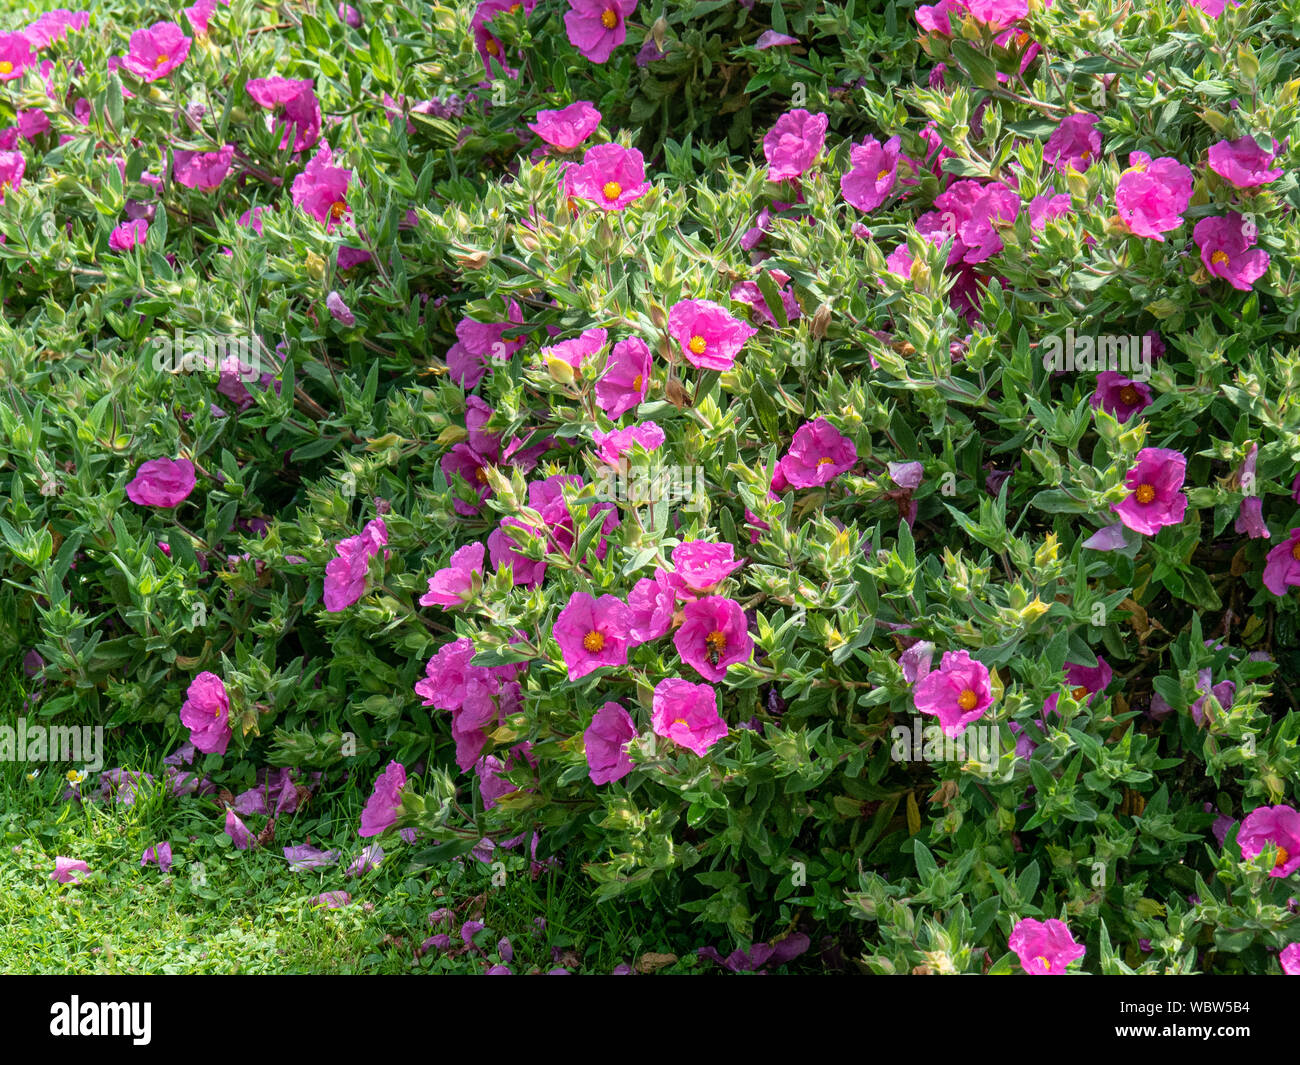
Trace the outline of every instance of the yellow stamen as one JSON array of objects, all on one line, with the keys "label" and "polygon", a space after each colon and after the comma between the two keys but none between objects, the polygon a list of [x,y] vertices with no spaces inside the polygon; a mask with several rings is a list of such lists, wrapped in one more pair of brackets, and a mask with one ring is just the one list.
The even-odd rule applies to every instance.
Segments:
[{"label": "yellow stamen", "polygon": [[605,643],[605,638],[602,633],[593,630],[587,633],[583,639],[583,646],[586,651],[593,653],[598,653],[603,650]]},{"label": "yellow stamen", "polygon": [[157,69],[169,61],[170,57],[166,54],[159,54],[154,61],[154,68]]},{"label": "yellow stamen", "polygon": [[699,355],[704,353],[708,344],[703,337],[698,335],[695,335],[690,338],[688,345],[689,350],[695,355]]},{"label": "yellow stamen", "polygon": [[342,201],[337,201],[330,207],[330,216],[335,220],[341,220],[346,212],[347,208],[346,203]]},{"label": "yellow stamen", "polygon": [[718,656],[725,652],[727,642],[725,634],[719,630],[714,630],[707,635],[705,641],[708,649]]},{"label": "yellow stamen", "polygon": [[1085,686],[1079,686],[1072,690],[1072,697],[1077,701],[1081,701],[1090,694],[1089,689]]},{"label": "yellow stamen", "polygon": [[963,712],[967,712],[973,709],[976,705],[978,701],[977,695],[970,689],[964,689],[959,695],[957,702],[959,707]]},{"label": "yellow stamen", "polygon": [[1279,845],[1277,849],[1277,856],[1274,865],[1275,868],[1280,868],[1288,862],[1290,857],[1288,850],[1286,848]]},{"label": "yellow stamen", "polygon": [[1291,550],[1291,555],[1293,559],[1300,561],[1300,541],[1297,541],[1293,546]]},{"label": "yellow stamen", "polygon": [[4,60],[0,62],[0,74],[10,74],[13,70],[13,65],[10,61]]},{"label": "yellow stamen", "polygon": [[610,8],[605,10],[602,14],[600,20],[603,27],[607,29],[614,29],[618,23],[618,14],[614,9]]},{"label": "yellow stamen", "polygon": [[817,466],[819,467],[823,465],[830,464],[834,462],[833,458],[829,457],[821,457],[817,462]]},{"label": "yellow stamen", "polygon": [[638,374],[632,383],[632,388],[634,391],[641,392],[643,385],[643,375]]},{"label": "yellow stamen", "polygon": [[622,189],[621,184],[615,181],[611,181],[604,184],[602,191],[604,196],[607,201],[614,201],[621,195]]},{"label": "yellow stamen", "polygon": [[481,484],[486,484],[488,480],[485,467],[478,467],[475,473],[475,479]]},{"label": "yellow stamen", "polygon": [[886,179],[889,175],[890,171],[887,169],[883,169],[878,172],[877,181]]},{"label": "yellow stamen", "polygon": [[1044,956],[1039,956],[1034,959],[1042,963],[1045,970],[1050,971],[1051,967],[1050,961]]},{"label": "yellow stamen", "polygon": [[1228,264],[1230,260],[1229,256],[1224,250],[1217,250],[1212,254],[1210,259],[1211,265],[1220,266]]},{"label": "yellow stamen", "polygon": [[497,41],[492,38],[488,38],[485,44],[485,49],[489,55],[495,57],[500,55],[500,47]]},{"label": "yellow stamen", "polygon": [[1145,483],[1138,486],[1134,494],[1138,503],[1145,505],[1150,503],[1155,499],[1156,491],[1154,487],[1150,484]]}]

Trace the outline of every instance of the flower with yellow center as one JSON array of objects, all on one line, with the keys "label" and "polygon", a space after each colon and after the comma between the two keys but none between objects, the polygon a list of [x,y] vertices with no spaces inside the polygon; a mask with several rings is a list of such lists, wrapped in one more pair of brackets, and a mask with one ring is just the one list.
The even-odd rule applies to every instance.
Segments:
[{"label": "flower with yellow center", "polygon": [[957,700],[959,708],[964,712],[968,712],[976,707],[978,698],[974,691],[970,689],[964,689],[959,695]]},{"label": "flower with yellow center", "polygon": [[159,68],[163,65],[168,62],[170,57],[164,53],[159,55],[155,58],[153,66],[155,70]]},{"label": "flower with yellow center", "polygon": [[621,184],[615,181],[609,181],[603,185],[602,192],[606,200],[611,202],[617,200],[621,194],[622,188]]},{"label": "flower with yellow center", "polygon": [[1218,266],[1222,266],[1228,264],[1230,260],[1229,254],[1222,250],[1216,250],[1210,257],[1211,265]]},{"label": "flower with yellow center", "polygon": [[707,649],[716,662],[717,657],[721,656],[725,651],[727,643],[725,634],[719,630],[714,630],[707,634],[705,641]]},{"label": "flower with yellow center", "polygon": [[704,353],[707,346],[707,341],[701,336],[695,335],[691,337],[687,346],[691,352],[696,355],[700,355]]},{"label": "flower with yellow center", "polygon": [[1289,851],[1284,847],[1279,845],[1277,848],[1277,856],[1274,865],[1275,868],[1280,868],[1288,862],[1290,857]]},{"label": "flower with yellow center", "polygon": [[500,47],[497,41],[493,38],[489,37],[485,44],[485,51],[491,56],[496,57],[500,55]]},{"label": "flower with yellow center", "polygon": [[613,8],[609,8],[602,13],[600,21],[604,28],[612,30],[618,25],[618,14]]},{"label": "flower with yellow center", "polygon": [[488,480],[485,466],[481,466],[476,469],[475,478],[479,484],[487,484]]},{"label": "flower with yellow center", "polygon": [[67,780],[70,784],[77,785],[86,779],[86,774],[75,770],[69,770],[65,775]]},{"label": "flower with yellow center", "polygon": [[5,60],[0,60],[0,74],[11,74],[14,68],[12,62]]},{"label": "flower with yellow center", "polygon": [[336,221],[341,220],[346,212],[347,208],[345,201],[337,201],[332,204],[329,212],[332,219]]},{"label": "flower with yellow center", "polygon": [[639,374],[634,379],[632,383],[632,390],[639,392],[642,390],[644,380],[643,375]]},{"label": "flower with yellow center", "polygon": [[820,467],[824,465],[831,464],[834,462],[834,459],[830,457],[823,457],[817,460],[817,466]]},{"label": "flower with yellow center", "polygon": [[1080,686],[1073,689],[1071,694],[1075,701],[1081,701],[1090,694],[1089,689],[1085,686]]},{"label": "flower with yellow center", "polygon": [[886,179],[889,175],[890,172],[889,169],[883,169],[878,172],[877,179],[879,181]]},{"label": "flower with yellow center", "polygon": [[1134,494],[1134,496],[1139,504],[1149,504],[1156,498],[1156,491],[1153,485],[1145,483],[1138,486]]},{"label": "flower with yellow center", "polygon": [[584,649],[591,653],[598,653],[603,650],[605,643],[605,638],[603,634],[594,630],[588,632],[583,639],[583,645]]}]

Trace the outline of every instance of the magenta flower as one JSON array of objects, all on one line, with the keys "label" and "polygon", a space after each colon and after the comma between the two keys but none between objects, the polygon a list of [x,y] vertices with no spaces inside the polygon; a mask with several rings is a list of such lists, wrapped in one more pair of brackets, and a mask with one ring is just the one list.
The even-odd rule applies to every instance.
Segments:
[{"label": "magenta flower", "polygon": [[338,851],[324,851],[310,844],[302,844],[283,847],[283,853],[288,863],[289,871],[296,872],[325,867],[336,863],[338,858]]},{"label": "magenta flower", "polygon": [[1300,976],[1300,942],[1295,942],[1282,949],[1279,955],[1279,960],[1284,974]]},{"label": "magenta flower", "polygon": [[627,775],[634,767],[625,747],[637,734],[633,719],[621,705],[615,702],[606,702],[595,714],[590,725],[584,733],[584,743],[590,778],[594,784],[601,785],[616,781]]},{"label": "magenta flower", "polygon": [[950,737],[961,735],[970,724],[981,717],[992,702],[989,671],[982,663],[971,658],[967,651],[944,652],[939,668],[926,674],[914,687],[914,705],[920,713],[938,716],[944,735]]},{"label": "magenta flower", "polygon": [[604,595],[597,600],[587,593],[574,593],[556,619],[552,633],[559,644],[570,680],[576,680],[603,666],[625,665],[631,642],[631,614],[626,604],[613,595]]},{"label": "magenta flower", "polygon": [[[1114,672],[1102,657],[1098,656],[1097,666],[1087,667],[1074,663],[1067,663],[1065,667],[1065,683],[1072,688],[1073,698],[1078,701],[1102,691],[1109,686]],[[1053,693],[1044,702],[1043,715],[1056,713],[1059,701],[1059,693]]]},{"label": "magenta flower", "polygon": [[180,711],[180,722],[190,730],[189,740],[196,749],[205,753],[225,754],[232,734],[229,722],[230,701],[221,677],[206,671],[198,674],[190,684]]},{"label": "magenta flower", "polygon": [[239,850],[249,849],[255,843],[252,834],[240,817],[238,817],[232,808],[227,808],[224,831],[231,839],[235,848]]},{"label": "magenta flower", "polygon": [[1241,486],[1245,494],[1234,527],[1235,531],[1253,538],[1272,538],[1262,515],[1263,498],[1255,493],[1255,484],[1259,445],[1252,443],[1249,451],[1235,475],[1237,483]]},{"label": "magenta flower", "polygon": [[1212,696],[1223,710],[1231,709],[1237,685],[1229,679],[1213,685],[1212,669],[1205,668],[1198,671],[1198,692],[1203,694],[1191,705],[1190,711],[1195,723],[1199,726],[1204,723],[1207,715],[1206,702]]},{"label": "magenta flower", "polygon": [[1009,940],[1009,947],[1017,956],[1024,971],[1031,975],[1064,975],[1069,964],[1083,957],[1086,952],[1085,947],[1075,941],[1065,923],[1057,919],[1050,919],[1044,922],[1031,918],[1025,918],[1016,923]]},{"label": "magenta flower", "polygon": [[1071,168],[1082,173],[1101,156],[1102,138],[1095,126],[1099,120],[1097,115],[1083,113],[1070,115],[1062,119],[1045,144],[1043,154],[1044,160],[1063,175]]},{"label": "magenta flower", "polygon": [[[516,548],[516,539],[521,532],[523,540],[544,539],[541,530],[512,517],[504,517],[497,528],[489,535],[487,543],[489,556],[494,568],[499,570],[507,565],[511,566],[513,584],[532,587],[541,582],[544,576],[547,564],[545,559],[533,560]],[[518,529],[519,533],[509,533],[506,529]]]},{"label": "magenta flower", "polygon": [[971,264],[981,263],[1003,250],[1004,246],[998,231],[1013,224],[1020,210],[1020,197],[1015,191],[999,183],[983,187],[969,207],[969,216],[962,222],[958,231],[961,242],[965,247],[962,257],[963,262]]},{"label": "magenta flower", "polygon": [[564,20],[569,42],[591,61],[602,65],[608,60],[614,48],[622,44],[626,37],[625,19],[636,10],[636,0],[569,0],[570,10],[565,14]]},{"label": "magenta flower", "polygon": [[542,349],[541,354],[544,361],[553,358],[559,359],[575,370],[580,370],[584,361],[600,353],[605,347],[607,340],[607,330],[598,328],[584,331],[580,336],[566,340]]},{"label": "magenta flower", "polygon": [[602,375],[595,387],[597,403],[611,419],[616,419],[646,400],[652,368],[652,355],[646,343],[640,337],[629,337],[614,344]]},{"label": "magenta flower", "polygon": [[752,656],[754,645],[748,631],[745,613],[738,603],[726,597],[710,596],[685,603],[683,622],[674,635],[674,645],[682,659],[708,680],[715,682],[723,680],[730,664],[747,662]]},{"label": "magenta flower", "polygon": [[84,861],[56,855],[55,864],[55,870],[51,875],[51,879],[63,884],[75,882],[80,878],[77,874],[89,872],[88,864]]},{"label": "magenta flower", "polygon": [[[518,11],[524,4],[511,0],[483,0],[478,5],[471,20],[471,28],[476,47],[489,77],[496,77],[495,65],[506,78],[517,78],[519,72],[507,64],[503,56],[502,43],[487,27],[499,13],[506,11]],[[531,13],[535,0],[528,0],[527,9]]]},{"label": "magenta flower", "polygon": [[128,53],[121,60],[122,67],[146,82],[152,82],[168,75],[184,62],[189,52],[192,39],[186,36],[179,25],[169,22],[159,22],[148,28],[135,31],[130,37]]},{"label": "magenta flower", "polygon": [[449,566],[436,572],[428,581],[428,592],[419,599],[420,606],[438,605],[448,610],[463,606],[472,600],[483,581],[485,548],[482,543],[472,543],[462,547],[452,554]]},{"label": "magenta flower", "polygon": [[1269,875],[1273,877],[1287,877],[1300,868],[1300,812],[1287,805],[1260,806],[1245,817],[1238,832],[1237,839],[1244,860],[1250,860],[1262,853],[1267,845],[1272,844],[1277,848],[1275,863]]},{"label": "magenta flower", "polygon": [[186,457],[175,460],[160,458],[145,462],[138,469],[134,478],[126,487],[128,498],[133,502],[140,505],[168,508],[176,506],[190,495],[196,485],[195,466]]},{"label": "magenta flower", "polygon": [[1092,407],[1106,410],[1120,422],[1124,422],[1151,404],[1152,400],[1150,389],[1145,383],[1132,380],[1114,371],[1107,370],[1099,374],[1097,387],[1090,401]]},{"label": "magenta flower", "polygon": [[90,13],[86,11],[73,12],[66,9],[56,9],[40,15],[20,32],[29,42],[32,49],[39,51],[66,38],[70,30],[81,30],[87,27]]},{"label": "magenta flower", "polygon": [[337,14],[338,18],[352,28],[362,28],[363,21],[359,11],[353,6],[344,2],[340,2],[337,6]]},{"label": "magenta flower", "polygon": [[1208,149],[1208,167],[1234,187],[1241,189],[1252,188],[1271,183],[1285,172],[1281,169],[1271,169],[1276,156],[1276,141],[1272,152],[1261,148],[1252,136],[1247,135],[1235,140],[1221,140]]},{"label": "magenta flower", "polygon": [[1235,289],[1249,292],[1253,283],[1265,274],[1269,268],[1270,257],[1265,251],[1253,247],[1258,236],[1253,224],[1248,225],[1241,214],[1231,213],[1224,217],[1214,216],[1203,218],[1194,225],[1193,236],[1200,250],[1202,262],[1210,275],[1227,280]]},{"label": "magenta flower", "polygon": [[0,32],[0,81],[8,81],[20,78],[25,74],[26,70],[36,64],[36,58],[33,54],[31,44],[27,36],[22,32]]},{"label": "magenta flower", "polygon": [[391,761],[376,780],[373,791],[362,812],[359,833],[364,838],[381,834],[395,823],[402,804],[402,791],[406,784],[406,773],[403,765],[395,761]]},{"label": "magenta flower", "polygon": [[669,577],[669,581],[678,592],[679,597],[689,600],[707,594],[734,571],[744,565],[744,561],[735,559],[733,546],[730,542],[716,543],[705,541],[686,541],[675,547],[670,555],[675,570]]},{"label": "magenta flower", "polygon": [[111,231],[108,242],[110,250],[121,251],[128,251],[145,243],[148,230],[148,223],[144,218],[134,220],[121,223]]},{"label": "magenta flower", "polygon": [[648,452],[658,449],[666,440],[663,431],[655,422],[648,421],[633,425],[626,428],[605,433],[599,430],[593,431],[593,441],[596,446],[597,456],[601,462],[611,466],[618,466],[620,459],[635,446],[639,446]]},{"label": "magenta flower", "polygon": [[637,581],[628,597],[628,604],[631,615],[630,630],[632,642],[638,645],[660,638],[671,629],[676,608],[677,594],[671,577],[666,571],[656,568],[653,578],[644,578]]},{"label": "magenta flower", "polygon": [[[968,224],[974,223],[970,233],[983,235],[989,221],[988,207],[995,207],[1001,216],[1000,205],[985,200],[983,218],[976,216],[975,209],[986,196],[986,187],[972,180],[958,180],[934,200],[934,209],[921,215],[915,222],[917,233],[939,248],[950,242],[946,265],[958,266],[970,250],[962,232]],[[1010,209],[1009,199],[1005,206]]]},{"label": "magenta flower", "polygon": [[218,188],[228,173],[233,159],[234,145],[229,143],[217,151],[204,153],[178,150],[174,152],[173,178],[184,187],[206,191],[212,191]]},{"label": "magenta flower", "polygon": [[695,368],[722,371],[731,368],[744,343],[758,331],[748,324],[734,317],[720,305],[708,300],[679,300],[669,311],[668,331],[677,342],[686,361]]},{"label": "magenta flower", "polygon": [[1187,504],[1187,496],[1180,490],[1185,479],[1186,459],[1180,452],[1159,448],[1144,448],[1137,454],[1137,463],[1126,475],[1125,484],[1131,493],[1127,499],[1110,507],[1128,528],[1144,535],[1155,535],[1163,526],[1179,524],[1183,520]]},{"label": "magenta flower", "polygon": [[[751,308],[750,320],[775,327],[777,322],[768,306],[759,284],[755,280],[735,283],[728,294],[733,301],[747,304]],[[777,284],[782,305],[787,321],[791,322],[801,317],[802,310],[795,295],[787,286],[790,279],[789,275],[779,269],[773,268],[768,271],[771,279]]]},{"label": "magenta flower", "polygon": [[825,113],[812,114],[803,109],[796,109],[782,115],[764,137],[763,146],[768,165],[768,182],[779,182],[798,178],[810,168],[823,147],[829,119]]},{"label": "magenta flower", "polygon": [[1050,191],[1035,197],[1031,201],[1029,207],[1031,230],[1035,232],[1042,232],[1046,227],[1047,222],[1068,215],[1071,210],[1070,196],[1064,193],[1058,194]]},{"label": "magenta flower", "polygon": [[142,868],[150,864],[156,864],[162,873],[169,872],[173,864],[172,850],[169,842],[161,842],[147,849],[143,852],[140,864]]},{"label": "magenta flower", "polygon": [[337,557],[326,564],[323,598],[327,611],[335,613],[345,610],[365,594],[368,576],[369,560],[380,553],[388,539],[386,525],[381,518],[367,523],[360,534],[340,541],[335,547]]},{"label": "magenta flower", "polygon": [[481,359],[490,357],[499,361],[509,360],[526,342],[523,337],[506,338],[505,333],[523,324],[522,311],[517,301],[511,301],[507,314],[508,321],[501,323],[485,323],[464,317],[456,326],[457,340],[465,352]]},{"label": "magenta flower", "polygon": [[1146,153],[1135,151],[1129,155],[1130,166],[1120,177],[1115,196],[1119,217],[1134,235],[1164,242],[1163,233],[1177,229],[1183,222],[1181,215],[1190,202],[1193,185],[1192,172],[1175,159],[1164,157],[1153,160]]},{"label": "magenta flower", "polygon": [[281,151],[292,143],[294,153],[314,146],[319,141],[321,126],[321,114],[312,79],[289,79],[277,77],[249,80],[244,87],[258,105],[271,111],[275,121],[273,127],[281,130]]},{"label": "magenta flower", "polygon": [[585,101],[578,101],[560,110],[540,110],[534,122],[527,126],[548,144],[564,152],[572,151],[592,134],[600,124],[601,114],[593,105]]},{"label": "magenta flower", "polygon": [[778,480],[796,488],[805,488],[825,485],[841,474],[851,469],[857,462],[856,448],[851,440],[837,431],[825,418],[817,418],[796,430],[789,450],[777,465]]},{"label": "magenta flower", "polygon": [[953,35],[950,16],[967,14],[966,0],[940,0],[934,5],[919,5],[915,11],[915,18],[921,29],[948,37]]},{"label": "magenta flower", "polygon": [[612,143],[597,144],[587,150],[580,165],[569,167],[565,172],[565,179],[570,195],[592,202],[605,211],[622,211],[650,190],[650,183],[645,180],[644,160],[639,150]]},{"label": "magenta flower", "polygon": [[25,159],[19,151],[0,151],[0,204],[5,203],[5,194],[10,188],[15,190],[21,187],[23,175],[25,170]]},{"label": "magenta flower", "polygon": [[680,679],[672,678],[661,681],[655,688],[652,703],[652,727],[655,734],[670,740],[700,756],[705,755],[714,743],[728,735],[728,727],[719,714],[717,707],[716,691],[710,684],[694,684]]},{"label": "magenta flower", "polygon": [[840,183],[841,192],[846,202],[864,213],[874,211],[883,204],[896,184],[901,141],[900,136],[894,136],[883,144],[870,137],[862,145],[852,145],[850,149],[850,169],[841,176]]},{"label": "magenta flower", "polygon": [[337,291],[332,290],[326,297],[325,305],[331,316],[345,326],[350,327],[354,325],[356,321],[355,316]]},{"label": "magenta flower", "polygon": [[1271,592],[1279,597],[1287,595],[1290,587],[1300,586],[1300,528],[1292,528],[1289,533],[1288,539],[1275,547],[1267,554],[1263,575],[1263,584]]},{"label": "magenta flower", "polygon": [[[440,467],[449,485],[454,483],[454,478],[459,475],[475,490],[480,502],[492,492],[486,474],[487,468],[495,463],[495,459],[480,454],[467,443],[462,442],[455,445],[440,459]],[[456,513],[466,516],[476,516],[480,510],[480,506],[453,496],[452,502]]]},{"label": "magenta flower", "polygon": [[346,195],[352,171],[331,165],[332,153],[327,143],[321,143],[320,147],[302,172],[294,179],[291,189],[291,196],[294,203],[318,221],[326,225],[327,231],[335,224],[348,218],[350,209],[346,201]]}]

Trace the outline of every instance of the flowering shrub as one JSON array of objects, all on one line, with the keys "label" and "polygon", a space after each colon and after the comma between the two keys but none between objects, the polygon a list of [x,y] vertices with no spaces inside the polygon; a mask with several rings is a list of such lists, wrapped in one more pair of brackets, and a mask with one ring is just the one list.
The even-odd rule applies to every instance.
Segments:
[{"label": "flowering shrub", "polygon": [[[366,798],[357,837],[403,845],[418,868],[528,846],[533,866],[587,879],[595,896],[686,913],[725,968],[848,957],[872,972],[1295,971],[1300,579],[1300,254],[1296,4],[1173,2],[1114,15],[1100,0],[944,0],[935,6],[487,0],[479,4],[262,9],[201,3],[160,21],[138,9],[49,14],[0,36],[0,277],[6,309],[0,346],[0,650],[42,668],[41,715],[192,742],[198,771],[229,793],[267,781],[271,766],[349,775]],[[237,849],[259,845],[234,804],[212,799]]]}]

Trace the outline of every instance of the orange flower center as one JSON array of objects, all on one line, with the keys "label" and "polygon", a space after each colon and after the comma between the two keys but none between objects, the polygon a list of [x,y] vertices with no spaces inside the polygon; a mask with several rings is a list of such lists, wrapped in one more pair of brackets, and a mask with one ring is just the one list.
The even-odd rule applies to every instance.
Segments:
[{"label": "orange flower center", "polygon": [[960,694],[957,701],[960,709],[965,712],[974,709],[978,701],[978,698],[974,691],[969,689],[964,689]]},{"label": "orange flower center", "polygon": [[1145,505],[1150,503],[1155,499],[1156,491],[1152,484],[1145,483],[1138,486],[1134,494],[1138,503]]},{"label": "orange flower center", "polygon": [[821,457],[817,462],[818,467],[828,464],[832,464],[834,461],[834,459],[830,457]]},{"label": "orange flower center", "polygon": [[679,718],[671,722],[675,725],[687,726],[688,724],[685,718]]},{"label": "orange flower center", "polygon": [[607,201],[614,201],[621,195],[622,189],[621,184],[615,181],[611,181],[604,184],[602,191],[604,196]]},{"label": "orange flower center", "polygon": [[597,653],[604,649],[605,642],[605,638],[602,633],[593,630],[587,633],[583,639],[583,646],[586,651],[593,653]]},{"label": "orange flower center", "polygon": [[1037,956],[1034,960],[1040,961],[1043,965],[1045,970],[1050,971],[1051,965],[1049,960],[1044,956]]},{"label": "orange flower center", "polygon": [[1300,561],[1300,541],[1298,541],[1292,546],[1291,555],[1293,559]]},{"label": "orange flower center", "polygon": [[1018,34],[1016,39],[1018,45],[1023,47],[1030,39],[1028,33],[1023,31]]},{"label": "orange flower center", "polygon": [[510,13],[517,13],[521,9],[522,5],[521,3],[514,3],[510,9]]},{"label": "orange flower center", "polygon": [[1119,394],[1120,400],[1126,405],[1135,405],[1139,400],[1139,394],[1134,386],[1130,385],[1122,388]]},{"label": "orange flower center", "polygon": [[888,169],[883,169],[878,172],[877,179],[878,181],[887,178],[890,172]]},{"label": "orange flower center", "polygon": [[1072,690],[1072,697],[1077,701],[1082,701],[1089,693],[1089,689],[1085,686],[1079,686]]},{"label": "orange flower center", "polygon": [[1084,149],[1080,154],[1080,158],[1083,160],[1088,160],[1091,158],[1092,154],[1090,149]]},{"label": "orange flower center", "polygon": [[4,60],[0,62],[0,74],[8,74],[12,72],[13,68],[13,64],[10,61]]},{"label": "orange flower center", "polygon": [[716,655],[720,655],[725,651],[727,642],[725,634],[719,630],[714,630],[707,635],[705,640],[708,650]]},{"label": "orange flower center", "polygon": [[1278,846],[1277,851],[1277,855],[1274,868],[1280,868],[1288,862],[1290,857],[1288,850],[1284,847]]},{"label": "orange flower center", "polygon": [[638,374],[632,383],[632,388],[634,391],[641,392],[643,385],[643,375]]},{"label": "orange flower center", "polygon": [[333,203],[330,209],[330,217],[336,221],[342,219],[347,209],[345,201],[338,201]]},{"label": "orange flower center", "polygon": [[478,467],[475,473],[475,479],[481,484],[486,484],[488,480],[485,467]]},{"label": "orange flower center", "polygon": [[497,41],[492,38],[488,38],[485,45],[485,49],[490,56],[499,56],[500,52],[500,47]]},{"label": "orange flower center", "polygon": [[1229,256],[1224,250],[1216,250],[1211,256],[1210,260],[1212,265],[1219,266],[1226,265],[1229,261]]},{"label": "orange flower center", "polygon": [[694,354],[699,355],[704,353],[708,344],[703,337],[698,335],[695,335],[690,338],[688,345],[689,350]]},{"label": "orange flower center", "polygon": [[618,23],[618,14],[614,9],[610,8],[605,10],[602,14],[600,20],[603,27],[607,29],[614,29]]},{"label": "orange flower center", "polygon": [[154,68],[157,69],[169,61],[169,57],[166,53],[157,55],[154,61]]}]

